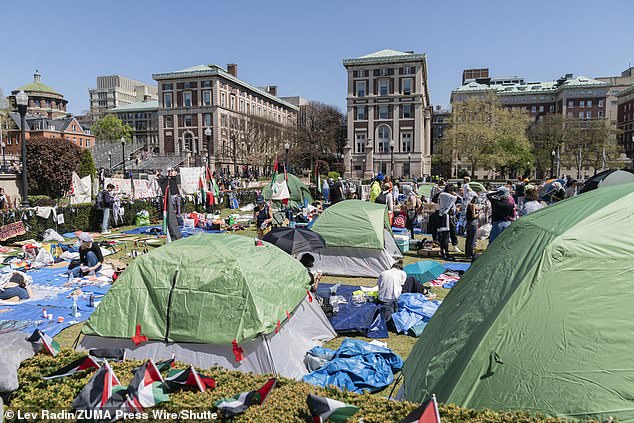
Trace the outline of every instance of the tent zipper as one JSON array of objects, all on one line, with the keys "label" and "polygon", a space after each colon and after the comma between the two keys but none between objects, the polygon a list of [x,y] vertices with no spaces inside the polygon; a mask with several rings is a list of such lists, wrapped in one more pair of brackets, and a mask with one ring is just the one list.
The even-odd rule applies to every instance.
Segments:
[{"label": "tent zipper", "polygon": [[166,327],[165,338],[164,342],[167,344],[169,342],[170,322],[170,315],[172,302],[173,292],[175,288],[176,283],[178,274],[178,269],[173,275],[171,288],[169,293],[168,298],[166,314]]}]

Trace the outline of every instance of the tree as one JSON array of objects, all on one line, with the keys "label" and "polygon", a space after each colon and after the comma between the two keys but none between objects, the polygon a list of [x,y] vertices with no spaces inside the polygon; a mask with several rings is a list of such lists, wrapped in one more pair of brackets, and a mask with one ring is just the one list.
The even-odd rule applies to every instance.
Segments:
[{"label": "tree", "polygon": [[616,139],[617,130],[605,119],[586,120],[572,119],[568,119],[568,123],[567,128],[570,134],[566,139],[563,157],[577,170],[577,178],[581,178],[582,170],[585,166],[593,166],[595,175],[598,169],[603,169],[618,158],[623,150],[621,146],[617,144]]},{"label": "tree", "polygon": [[78,174],[81,179],[86,176],[90,176],[95,178],[97,173],[95,164],[91,153],[89,149],[84,149],[82,153],[81,161]]},{"label": "tree", "polygon": [[98,141],[118,141],[122,136],[128,141],[132,139],[133,129],[128,124],[124,125],[120,119],[114,115],[109,114],[94,122],[91,128],[92,133],[93,133]]},{"label": "tree", "polygon": [[557,114],[551,113],[544,116],[544,118],[532,124],[528,132],[529,138],[533,146],[533,154],[536,160],[536,166],[544,174],[546,174],[546,169],[550,169],[550,177],[556,176],[557,170],[555,161],[559,158],[560,162],[567,166],[566,158],[561,154],[572,135],[570,129],[571,120],[566,118],[561,114]]},{"label": "tree", "polygon": [[318,102],[311,102],[301,109],[296,142],[292,149],[291,159],[294,165],[314,171],[317,160],[326,160],[331,168],[337,163],[341,162],[339,155],[345,142],[345,135],[342,130],[343,116],[337,107]]},{"label": "tree", "polygon": [[471,175],[479,167],[490,169],[496,169],[504,173],[508,171],[514,172],[523,168],[532,161],[529,142],[526,133],[529,123],[529,116],[518,109],[508,109],[502,107],[497,97],[493,94],[477,98],[470,98],[462,102],[454,103],[452,115],[453,121],[446,134],[441,146],[443,155],[448,158],[458,159],[471,165]]},{"label": "tree", "polygon": [[35,137],[28,140],[26,146],[29,187],[33,194],[47,195],[53,198],[61,198],[70,187],[73,172],[78,172],[82,155],[81,149],[67,140],[60,138],[53,138]]}]

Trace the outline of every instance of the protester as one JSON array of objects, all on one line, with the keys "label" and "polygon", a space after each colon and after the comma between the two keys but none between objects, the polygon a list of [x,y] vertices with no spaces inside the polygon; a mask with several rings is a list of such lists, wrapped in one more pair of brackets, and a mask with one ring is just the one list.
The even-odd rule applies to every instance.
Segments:
[{"label": "protester", "polygon": [[395,204],[398,203],[398,199],[400,194],[400,183],[397,181],[396,180],[393,186],[392,193],[393,200]]},{"label": "protester", "polygon": [[473,189],[471,188],[469,184],[471,181],[470,177],[466,176],[463,179],[463,184],[461,188],[462,192],[462,197],[466,202],[474,193]]},{"label": "protester", "polygon": [[99,193],[96,199],[96,206],[97,210],[101,210],[103,212],[102,219],[102,234],[110,234],[109,227],[109,222],[111,213],[114,203],[114,199],[111,194],[114,189],[114,184],[108,184],[106,188]]},{"label": "protester", "polygon": [[6,211],[12,208],[10,197],[6,194],[3,188],[0,188],[0,211]]},{"label": "protester", "polygon": [[537,190],[533,185],[527,185],[525,188],[525,200],[523,205],[519,213],[520,216],[524,216],[540,209],[547,205],[542,201],[539,198]]},{"label": "protester", "polygon": [[531,180],[521,177],[517,180],[519,181],[515,189],[515,194],[514,198],[515,202],[520,209],[522,207],[525,200],[525,187],[530,181]]},{"label": "protester", "polygon": [[388,211],[393,213],[393,199],[392,192],[388,183],[383,183],[382,190],[375,200],[375,203],[379,204],[383,204],[387,205]]},{"label": "protester", "polygon": [[552,203],[558,202],[564,199],[565,199],[565,190],[560,182],[556,181],[552,183],[551,200]]},{"label": "protester", "polygon": [[495,192],[487,194],[487,197],[491,204],[492,218],[492,227],[489,238],[489,244],[493,242],[502,231],[509,226],[515,218],[515,205],[511,197],[508,187],[502,186]]},{"label": "protester", "polygon": [[330,193],[331,204],[335,204],[343,200],[344,200],[343,186],[342,179],[341,177],[338,177],[338,179],[334,184]]},{"label": "protester", "polygon": [[88,233],[83,232],[78,235],[80,243],[79,254],[80,256],[79,265],[71,268],[69,265],[68,273],[75,277],[79,277],[94,274],[102,269],[103,255],[100,246],[95,243]]},{"label": "protester", "polygon": [[329,196],[330,190],[330,186],[328,182],[328,178],[324,179],[321,189],[322,189],[322,198],[324,202],[329,202],[330,198]]},{"label": "protester", "polygon": [[392,314],[398,311],[398,307],[397,302],[407,278],[407,274],[402,269],[402,263],[396,262],[391,269],[381,272],[378,278],[377,284],[378,286],[378,300],[381,313],[386,323],[390,321]]},{"label": "protester", "polygon": [[381,193],[382,183],[384,181],[384,177],[382,173],[380,171],[376,176],[374,181],[373,182],[370,187],[370,194],[369,201],[373,203],[374,203],[379,194]]},{"label": "protester", "polygon": [[478,196],[472,196],[470,201],[467,206],[466,215],[466,243],[465,254],[467,258],[473,257],[478,238],[477,235],[479,227],[479,216],[480,214],[478,206]]},{"label": "protester", "polygon": [[576,180],[572,178],[568,178],[565,191],[564,198],[569,198],[573,197],[577,195],[577,186],[578,184]]},{"label": "protester", "polygon": [[264,235],[270,231],[273,218],[272,212],[270,206],[266,203],[264,198],[261,194],[256,197],[256,207],[254,210],[254,219],[256,223],[257,231],[257,238],[261,240],[264,236]]},{"label": "protester", "polygon": [[316,272],[312,270],[314,263],[314,257],[311,253],[306,253],[301,256],[299,262],[307,269],[310,279],[310,290],[315,293],[317,289],[322,276],[321,272]]},{"label": "protester", "polygon": [[449,244],[452,216],[455,211],[455,204],[458,198],[458,197],[455,193],[455,188],[453,184],[447,184],[443,192],[438,195],[438,200],[439,204],[437,216],[436,228],[438,241],[440,245],[440,256],[446,260],[455,260],[449,254]]},{"label": "protester", "polygon": [[410,232],[412,238],[414,238],[414,224],[418,213],[422,205],[420,201],[416,196],[416,193],[412,189],[410,185],[403,185],[403,192],[405,196],[405,200],[402,209],[407,217],[406,223],[406,227]]},{"label": "protester", "polygon": [[32,282],[32,278],[24,273],[19,271],[7,272],[0,277],[0,300],[11,302],[15,302],[28,299],[33,297],[32,287],[31,289]]}]

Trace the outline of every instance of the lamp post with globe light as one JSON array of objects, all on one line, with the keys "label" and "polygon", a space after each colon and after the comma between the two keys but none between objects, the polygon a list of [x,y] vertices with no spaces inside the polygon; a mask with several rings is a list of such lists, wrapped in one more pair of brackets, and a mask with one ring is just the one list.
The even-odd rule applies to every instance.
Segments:
[{"label": "lamp post with globe light", "polygon": [[284,145],[285,153],[285,172],[288,172],[288,154],[290,147],[290,145],[287,141]]},{"label": "lamp post with globe light", "polygon": [[122,148],[122,156],[123,174],[124,176],[122,177],[126,178],[125,158],[125,137],[122,136],[120,139],[121,144]]},{"label": "lamp post with globe light", "polygon": [[395,144],[394,139],[390,140],[390,144],[391,161],[391,165],[390,172],[391,178],[390,178],[393,182],[394,174],[394,156],[393,156]]},{"label": "lamp post with globe light", "polygon": [[212,130],[208,127],[207,127],[204,132],[205,138],[206,136],[207,148],[207,166],[210,167],[211,159],[210,160],[211,150],[211,142]]},{"label": "lamp post with globe light", "polygon": [[25,118],[27,110],[28,100],[28,96],[24,91],[20,91],[15,97],[21,120],[21,140],[22,144],[21,148],[22,164],[22,186],[23,190],[22,207],[26,208],[30,207],[28,196],[27,164],[26,159],[26,123]]}]

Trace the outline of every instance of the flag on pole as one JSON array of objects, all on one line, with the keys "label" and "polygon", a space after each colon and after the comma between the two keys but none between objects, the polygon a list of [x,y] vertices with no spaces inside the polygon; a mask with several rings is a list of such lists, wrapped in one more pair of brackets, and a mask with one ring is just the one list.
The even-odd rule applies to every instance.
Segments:
[{"label": "flag on pole", "polygon": [[341,422],[345,421],[350,417],[359,411],[359,407],[347,404],[340,401],[312,394],[307,395],[307,404],[310,410],[314,423],[321,423],[330,420],[334,422]]},{"label": "flag on pole", "polygon": [[169,184],[168,182],[165,190],[163,210],[163,231],[166,236],[166,242],[170,242],[182,238],[182,234],[179,228],[174,212],[173,205],[170,193]]},{"label": "flag on pole", "polygon": [[320,176],[319,171],[318,161],[316,164],[315,172],[316,174],[316,178],[317,192],[321,193],[322,192]]},{"label": "flag on pole", "polygon": [[59,353],[60,349],[59,344],[48,335],[44,333],[37,328],[33,333],[27,340],[28,341],[37,345],[39,345],[39,350],[43,347],[47,352],[53,356],[55,356]]},{"label": "flag on pole", "polygon": [[99,369],[100,366],[96,360],[96,359],[90,356],[86,356],[88,357],[81,358],[77,360],[47,376],[43,377],[43,379],[48,380],[54,379],[56,378],[65,377],[84,370],[95,369]]},{"label": "flag on pole", "polygon": [[254,405],[261,405],[275,386],[277,381],[275,378],[271,378],[258,390],[241,393],[231,398],[224,398],[213,403],[215,407],[223,411],[223,415],[225,419],[243,412],[251,406]]},{"label": "flag on pole", "polygon": [[217,385],[214,379],[198,373],[192,365],[188,369],[182,370],[178,370],[174,369],[170,370],[165,380],[166,387],[171,391],[175,391],[180,386],[193,386],[198,388],[201,392],[205,392],[207,388],[213,389]]},{"label": "flag on pole", "polygon": [[199,176],[199,183],[198,185],[200,196],[199,200],[201,205],[205,206],[205,199],[206,195],[205,190],[205,184],[203,183],[202,176]]},{"label": "flag on pole", "polygon": [[105,363],[100,367],[73,401],[72,405],[75,410],[93,410],[103,408],[111,397],[115,387],[120,386],[120,383],[116,376],[107,362],[103,362]]},{"label": "flag on pole", "polygon": [[408,414],[400,423],[441,423],[440,416],[436,399],[435,395],[432,395],[431,399],[425,402],[419,407]]},{"label": "flag on pole", "polygon": [[110,349],[92,349],[88,351],[88,354],[93,357],[99,359],[107,359],[115,361],[123,361],[125,358],[125,350],[122,348],[114,348]]},{"label": "flag on pole", "polygon": [[122,408],[130,412],[141,413],[146,409],[163,402],[168,401],[169,397],[163,390],[164,380],[154,362],[150,359],[141,366],[135,369],[133,377],[128,386],[127,391],[127,398]]},{"label": "flag on pole", "polygon": [[277,179],[279,167],[278,159],[277,156],[276,156],[274,164],[272,178],[270,187],[273,189],[273,193],[275,193],[275,184]]},{"label": "flag on pole", "polygon": [[167,360],[160,361],[155,363],[156,366],[159,371],[163,371],[168,370],[174,368],[175,364],[175,358],[172,354],[172,358]]}]

